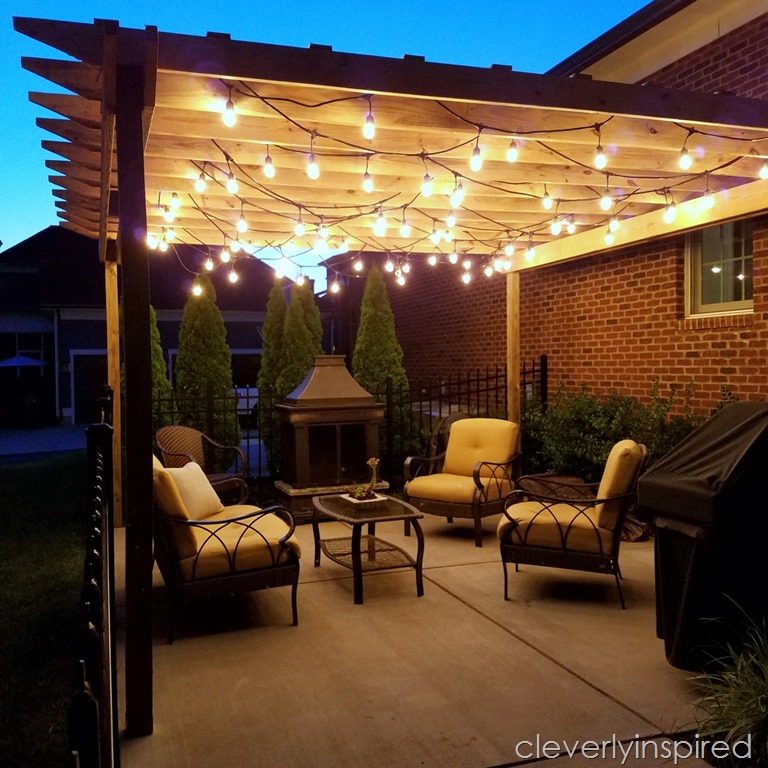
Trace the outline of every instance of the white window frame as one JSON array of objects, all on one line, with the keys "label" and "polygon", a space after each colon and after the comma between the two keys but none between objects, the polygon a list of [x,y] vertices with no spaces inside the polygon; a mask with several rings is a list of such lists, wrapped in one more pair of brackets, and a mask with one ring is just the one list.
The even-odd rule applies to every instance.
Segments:
[{"label": "white window frame", "polygon": [[[702,268],[703,269],[701,245],[701,241],[703,230],[697,230],[686,235],[685,242],[685,315],[690,318],[718,316],[746,315],[753,313],[753,299],[700,305]],[[714,225],[718,228],[724,225]]]}]

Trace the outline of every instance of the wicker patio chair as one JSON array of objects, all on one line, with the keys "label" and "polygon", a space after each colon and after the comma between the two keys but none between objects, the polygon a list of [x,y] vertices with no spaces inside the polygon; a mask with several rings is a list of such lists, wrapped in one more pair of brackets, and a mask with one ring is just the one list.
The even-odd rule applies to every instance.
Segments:
[{"label": "wicker patio chair", "polygon": [[620,582],[621,574],[618,560],[624,522],[632,502],[636,497],[636,485],[647,456],[646,447],[629,439],[615,444],[608,456],[600,484],[589,484],[575,478],[542,475],[520,477],[517,488],[506,500],[504,513],[497,528],[504,574],[504,599],[509,600],[507,564],[514,563],[517,572],[520,564],[538,565],[614,575],[622,608],[626,608]]},{"label": "wicker patio chair", "polygon": [[246,504],[223,505],[199,466],[193,461],[180,468],[166,468],[155,458],[153,464],[153,473],[155,557],[172,601],[168,643],[173,643],[177,615],[181,604],[188,600],[221,597],[290,584],[293,625],[298,625],[297,596],[301,549],[294,535],[295,523],[290,511],[280,506],[261,508]]},{"label": "wicker patio chair", "polygon": [[[406,501],[425,513],[443,516],[451,523],[455,517],[474,520],[475,546],[482,547],[482,518],[502,512],[505,498],[513,490],[512,464],[517,455],[519,428],[517,424],[502,419],[486,418],[462,418],[451,425],[445,452],[431,457],[409,457],[405,460],[404,471],[406,482],[403,493]],[[432,471],[440,466],[442,471]]]},{"label": "wicker patio chair", "polygon": [[[198,430],[189,427],[173,425],[157,429],[156,442],[166,467],[181,467],[192,461],[198,464],[203,470],[216,493],[226,500],[235,499],[241,503],[247,499],[250,493],[247,480],[249,470],[247,456],[239,446],[223,446]],[[209,450],[213,454],[224,457],[236,467],[236,472],[208,472],[206,466],[206,454]]]}]

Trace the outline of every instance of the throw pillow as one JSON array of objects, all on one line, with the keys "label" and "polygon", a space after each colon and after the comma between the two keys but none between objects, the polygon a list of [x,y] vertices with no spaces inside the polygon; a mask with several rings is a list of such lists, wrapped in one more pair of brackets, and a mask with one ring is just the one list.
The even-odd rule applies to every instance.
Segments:
[{"label": "throw pillow", "polygon": [[180,468],[167,468],[166,472],[170,474],[176,485],[190,519],[201,520],[219,512],[223,509],[223,505],[200,466],[193,461]]}]

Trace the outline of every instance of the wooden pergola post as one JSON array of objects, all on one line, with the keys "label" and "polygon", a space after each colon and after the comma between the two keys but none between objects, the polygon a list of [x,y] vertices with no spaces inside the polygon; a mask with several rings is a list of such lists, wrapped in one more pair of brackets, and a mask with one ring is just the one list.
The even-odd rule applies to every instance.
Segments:
[{"label": "wooden pergola post", "polygon": [[506,279],[506,327],[507,387],[508,419],[518,424],[521,424],[520,362],[520,334],[519,295],[520,277],[518,272],[510,272]]},{"label": "wooden pergola post", "polygon": [[118,35],[118,53],[116,77],[116,136],[119,177],[119,199],[120,217],[118,235],[122,267],[122,296],[125,343],[125,476],[131,479],[123,492],[126,530],[126,587],[125,708],[126,733],[131,736],[150,735],[153,730],[153,692],[152,621],[151,598],[153,562],[152,537],[152,473],[150,305],[148,256],[146,242],[147,219],[144,168],[144,149],[151,112],[156,72],[156,30],[147,29],[146,35],[137,35],[134,31],[121,30]]}]

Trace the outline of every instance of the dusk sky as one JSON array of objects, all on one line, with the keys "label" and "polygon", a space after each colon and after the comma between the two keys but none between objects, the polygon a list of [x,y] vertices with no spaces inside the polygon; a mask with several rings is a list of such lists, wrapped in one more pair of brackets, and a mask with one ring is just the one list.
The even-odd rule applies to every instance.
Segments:
[{"label": "dusk sky", "polygon": [[122,26],[138,28],[154,24],[162,32],[204,35],[209,31],[229,33],[233,39],[302,47],[314,43],[330,45],[334,50],[400,58],[405,54],[420,55],[433,62],[487,67],[495,63],[510,65],[516,70],[541,74],[647,4],[649,0],[542,0],[526,3],[491,0],[464,3],[453,0],[390,0],[378,3],[290,0],[280,3],[225,3],[196,0],[134,0],[125,3],[94,0],[9,0],[0,16],[0,68],[5,115],[0,140],[2,171],[0,187],[0,238],[3,250],[58,222],[45,161],[55,157],[41,148],[41,141],[53,137],[37,127],[34,120],[51,114],[28,101],[28,91],[52,92],[55,85],[21,69],[21,56],[58,57],[59,53],[13,30],[13,15],[92,23],[94,18],[117,20]]}]

